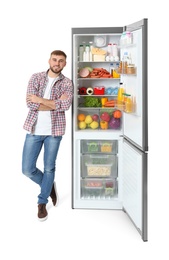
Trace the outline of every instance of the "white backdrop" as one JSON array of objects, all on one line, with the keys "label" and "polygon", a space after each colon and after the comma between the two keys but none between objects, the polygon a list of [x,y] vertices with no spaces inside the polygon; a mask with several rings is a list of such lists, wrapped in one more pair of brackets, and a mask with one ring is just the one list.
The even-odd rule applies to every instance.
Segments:
[{"label": "white backdrop", "polygon": [[[58,259],[67,259],[63,256],[67,252],[71,259],[95,259],[112,258],[121,259],[125,257],[132,260],[156,258],[167,259],[169,254],[167,248],[168,241],[165,237],[169,230],[168,200],[169,196],[168,185],[169,181],[168,152],[168,128],[166,124],[168,120],[168,79],[164,76],[168,74],[168,46],[168,27],[167,23],[168,17],[166,1],[162,0],[149,7],[146,0],[139,1],[126,0],[116,1],[108,0],[102,3],[90,0],[80,1],[56,1],[52,0],[16,1],[9,0],[0,2],[0,114],[1,157],[0,172],[1,176],[0,187],[0,231],[1,245],[0,258],[4,260],[8,259],[44,259],[51,257]],[[70,110],[67,114],[67,129],[60,148],[57,165],[58,173],[56,177],[61,195],[61,201],[54,220],[51,216],[45,223],[37,223],[36,216],[37,207],[36,203],[37,189],[21,172],[21,155],[25,133],[23,129],[23,125],[27,112],[25,97],[28,80],[33,73],[48,69],[48,59],[51,52],[55,49],[61,49],[67,53],[67,65],[63,72],[66,76],[71,77],[71,27],[94,27],[123,26],[138,21],[144,18],[148,18],[149,35],[148,33],[149,55],[148,61],[149,67],[149,146],[148,211],[149,223],[148,242],[143,243],[130,221],[118,212],[104,212],[71,210],[71,129]],[[59,225],[58,229],[54,229],[54,224]],[[102,225],[98,220],[98,215],[102,220]],[[39,163],[40,167],[42,162],[40,157]],[[159,12],[155,12],[155,6]]]}]

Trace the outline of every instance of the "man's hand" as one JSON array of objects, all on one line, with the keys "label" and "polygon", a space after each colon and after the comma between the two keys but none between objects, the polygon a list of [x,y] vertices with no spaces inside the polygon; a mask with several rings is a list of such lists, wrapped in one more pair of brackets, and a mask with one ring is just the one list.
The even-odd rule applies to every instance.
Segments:
[{"label": "man's hand", "polygon": [[37,96],[33,94],[28,94],[26,98],[26,100],[29,104],[31,102],[34,103],[41,103],[42,102],[42,98]]},{"label": "man's hand", "polygon": [[59,99],[61,100],[65,100],[69,97],[68,96],[65,92],[64,95],[63,93]]}]

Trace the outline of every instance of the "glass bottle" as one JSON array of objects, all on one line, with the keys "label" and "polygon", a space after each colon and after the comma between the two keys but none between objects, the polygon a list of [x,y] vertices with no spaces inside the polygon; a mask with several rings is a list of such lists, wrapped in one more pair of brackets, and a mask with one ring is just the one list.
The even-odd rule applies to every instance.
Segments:
[{"label": "glass bottle", "polygon": [[83,59],[84,47],[85,46],[81,45],[79,47],[79,61],[83,61]]}]

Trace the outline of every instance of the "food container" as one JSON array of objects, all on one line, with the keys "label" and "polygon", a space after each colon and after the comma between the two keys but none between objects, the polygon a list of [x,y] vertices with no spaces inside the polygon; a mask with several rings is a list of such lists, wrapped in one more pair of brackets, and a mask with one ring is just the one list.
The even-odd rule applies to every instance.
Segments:
[{"label": "food container", "polygon": [[127,68],[126,73],[129,74],[136,74],[136,67],[133,65],[128,65]]},{"label": "food container", "polygon": [[105,55],[99,55],[95,54],[94,56],[93,54],[93,60],[96,61],[105,61]]},{"label": "food container", "polygon": [[82,185],[81,183],[82,191],[82,192],[85,197],[91,196],[95,196],[97,197],[102,195],[104,191],[103,181],[99,179],[84,179],[86,180],[82,180]]},{"label": "food container", "polygon": [[100,177],[100,178],[104,177],[108,177],[113,176],[113,177],[117,176],[117,156],[115,155],[110,155],[104,154],[106,155],[100,154],[83,154],[81,158],[81,167],[82,177]]},{"label": "food container", "polygon": [[99,147],[100,149],[99,145],[99,141],[95,140],[81,140],[81,145],[82,153],[97,153],[100,151]]},{"label": "food container", "polygon": [[115,139],[114,141],[110,140],[104,140],[100,141],[100,152],[102,153],[106,153],[117,154],[117,142]]},{"label": "food container", "polygon": [[94,89],[94,95],[104,95],[105,93],[105,87],[96,87],[92,88]]},{"label": "food container", "polygon": [[110,180],[105,180],[105,196],[108,197],[106,196],[110,197],[109,196],[111,197],[115,195],[116,191],[116,181],[112,179]]}]

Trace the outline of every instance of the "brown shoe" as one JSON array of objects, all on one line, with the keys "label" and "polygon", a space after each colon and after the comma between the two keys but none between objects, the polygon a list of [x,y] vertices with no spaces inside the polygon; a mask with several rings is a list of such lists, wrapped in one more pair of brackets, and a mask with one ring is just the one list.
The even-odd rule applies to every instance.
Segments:
[{"label": "brown shoe", "polygon": [[41,221],[43,221],[47,219],[48,215],[46,208],[46,204],[39,204],[38,207],[38,219]]},{"label": "brown shoe", "polygon": [[56,206],[58,203],[58,196],[56,187],[56,183],[54,181],[52,188],[50,196],[52,200],[54,206]]}]

